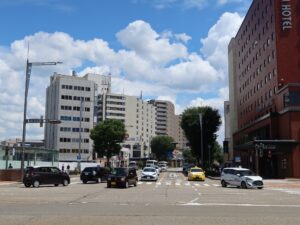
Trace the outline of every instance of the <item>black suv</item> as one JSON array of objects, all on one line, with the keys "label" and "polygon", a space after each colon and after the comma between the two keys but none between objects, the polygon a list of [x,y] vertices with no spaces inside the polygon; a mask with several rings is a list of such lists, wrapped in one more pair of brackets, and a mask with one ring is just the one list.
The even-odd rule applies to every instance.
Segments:
[{"label": "black suv", "polygon": [[114,168],[109,176],[107,180],[107,188],[109,188],[113,186],[120,187],[128,188],[130,184],[131,185],[137,186],[138,179],[137,175],[136,170],[135,168]]},{"label": "black suv", "polygon": [[84,184],[88,182],[89,181],[94,181],[98,183],[103,182],[101,181],[106,181],[108,176],[109,176],[110,170],[109,168],[103,167],[86,167],[81,173],[80,178],[81,180]]},{"label": "black suv", "polygon": [[34,187],[39,187],[39,185],[48,184],[54,184],[56,187],[60,184],[64,185],[62,186],[67,186],[70,182],[70,178],[68,174],[64,172],[62,172],[59,168],[55,167],[47,166],[36,166],[34,167],[27,167],[24,174],[23,181],[24,185],[27,187],[33,186]]}]

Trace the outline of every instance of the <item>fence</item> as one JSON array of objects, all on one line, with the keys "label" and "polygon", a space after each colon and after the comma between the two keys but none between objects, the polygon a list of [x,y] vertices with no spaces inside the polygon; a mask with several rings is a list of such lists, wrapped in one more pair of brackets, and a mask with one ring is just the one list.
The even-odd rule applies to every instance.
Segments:
[{"label": "fence", "polygon": [[[24,150],[24,167],[31,166],[41,165],[50,166],[58,166],[58,150],[40,148],[28,147],[26,146]],[[0,145],[0,170],[3,169],[20,169],[21,167],[22,155],[22,147],[16,147],[6,146]]]}]

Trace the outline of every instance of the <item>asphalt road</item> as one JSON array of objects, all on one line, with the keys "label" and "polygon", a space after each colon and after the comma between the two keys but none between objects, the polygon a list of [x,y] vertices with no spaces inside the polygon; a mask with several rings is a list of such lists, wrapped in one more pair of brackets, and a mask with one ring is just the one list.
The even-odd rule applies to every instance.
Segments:
[{"label": "asphalt road", "polygon": [[139,182],[137,187],[131,187],[127,189],[106,188],[106,183],[98,184],[94,183],[82,184],[78,178],[73,179],[70,185],[66,187],[43,186],[39,188],[26,188],[21,184],[5,185],[0,185],[0,225],[18,225],[27,224],[34,225],[55,224],[59,225],[70,224],[91,224],[112,225],[119,224],[144,225],[153,224],[180,225],[185,224],[189,225],[198,224],[221,225],[226,224],[265,225],[281,225],[288,224],[295,225],[300,224],[300,187],[296,186],[291,188],[274,183],[270,183],[262,190],[241,189],[232,187],[226,188],[221,187],[219,181],[208,179],[204,182],[189,182],[181,173],[168,172],[161,174],[159,182]]}]

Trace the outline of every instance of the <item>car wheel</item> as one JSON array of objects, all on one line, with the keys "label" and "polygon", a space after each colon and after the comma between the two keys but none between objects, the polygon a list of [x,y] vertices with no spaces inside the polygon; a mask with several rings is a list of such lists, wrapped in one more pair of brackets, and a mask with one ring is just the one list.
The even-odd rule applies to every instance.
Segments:
[{"label": "car wheel", "polygon": [[263,187],[258,187],[258,189],[263,189]]},{"label": "car wheel", "polygon": [[85,185],[87,182],[87,180],[82,180],[82,181]]},{"label": "car wheel", "polygon": [[96,179],[98,180],[95,182],[100,183],[102,182],[100,181],[102,181],[100,177]]},{"label": "car wheel", "polygon": [[247,186],[245,182],[243,181],[241,184],[241,188],[243,189],[247,189]]},{"label": "car wheel", "polygon": [[31,185],[31,183],[25,183],[25,185],[24,183],[25,187],[29,188]]},{"label": "car wheel", "polygon": [[127,180],[125,183],[125,188],[128,188],[129,186],[129,182]]},{"label": "car wheel", "polygon": [[227,187],[227,183],[223,180],[221,182],[222,187]]},{"label": "car wheel", "polygon": [[59,186],[59,184],[54,184],[54,186]]},{"label": "car wheel", "polygon": [[64,179],[63,182],[63,186],[68,186],[69,182],[67,179]]},{"label": "car wheel", "polygon": [[39,188],[40,182],[37,180],[35,180],[33,183],[33,187],[37,188],[38,186]]}]

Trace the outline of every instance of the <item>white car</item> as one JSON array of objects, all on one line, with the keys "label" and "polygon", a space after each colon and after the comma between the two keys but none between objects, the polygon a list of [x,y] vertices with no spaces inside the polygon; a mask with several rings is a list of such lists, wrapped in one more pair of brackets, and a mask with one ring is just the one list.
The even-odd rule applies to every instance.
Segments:
[{"label": "white car", "polygon": [[224,168],[221,174],[221,183],[222,187],[226,187],[228,185],[240,187],[244,189],[249,188],[255,188],[262,189],[263,187],[263,179],[250,170],[245,168],[235,168],[231,167],[233,168]]},{"label": "white car", "polygon": [[142,180],[157,181],[158,179],[158,174],[156,169],[152,167],[145,167],[142,172],[141,179]]}]

